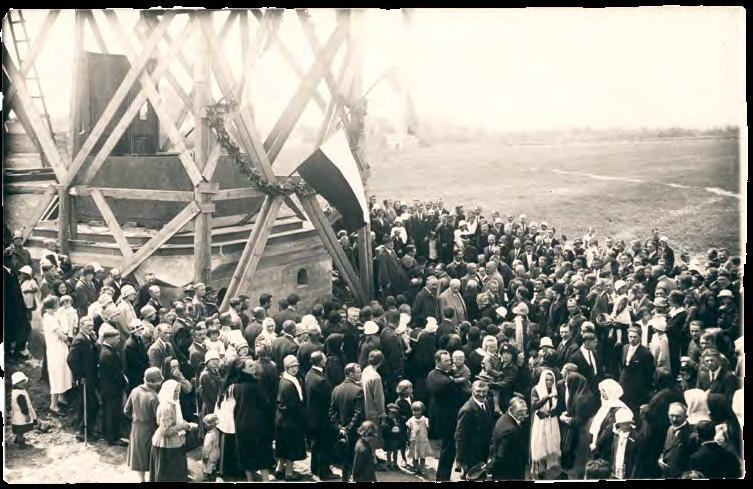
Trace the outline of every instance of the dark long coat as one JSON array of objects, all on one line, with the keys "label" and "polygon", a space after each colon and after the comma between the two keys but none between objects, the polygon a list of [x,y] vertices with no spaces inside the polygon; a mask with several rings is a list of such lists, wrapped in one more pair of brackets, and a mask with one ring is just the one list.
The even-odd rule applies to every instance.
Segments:
[{"label": "dark long coat", "polygon": [[306,419],[304,401],[300,399],[297,389],[293,382],[284,377],[280,379],[277,400],[277,410],[275,418],[275,457],[285,460],[302,460],[306,458],[306,445],[305,441],[306,425]]}]

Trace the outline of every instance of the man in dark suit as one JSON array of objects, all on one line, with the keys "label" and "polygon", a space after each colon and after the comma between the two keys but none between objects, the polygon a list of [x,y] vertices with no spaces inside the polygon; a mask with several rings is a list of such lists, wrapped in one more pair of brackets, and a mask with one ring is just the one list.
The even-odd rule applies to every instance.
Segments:
[{"label": "man in dark suit", "polygon": [[262,322],[266,317],[266,311],[261,307],[256,307],[253,312],[253,319],[249,321],[244,330],[244,337],[251,348],[255,343],[257,338],[261,333],[263,329]]},{"label": "man in dark suit", "polygon": [[118,345],[120,341],[120,333],[113,327],[105,323],[100,330],[100,335],[102,344],[99,356],[99,390],[102,400],[102,436],[109,445],[125,446],[126,444],[120,439],[123,416],[123,400],[127,385],[124,370],[124,365],[120,349]]},{"label": "man in dark suit", "polygon": [[[78,441],[84,441],[84,433],[86,430],[88,440],[94,440],[98,437],[92,432],[99,409],[99,401],[96,394],[98,389],[98,372],[99,350],[93,331],[94,323],[90,317],[84,316],[79,321],[79,332],[74,338],[70,347],[67,359],[67,363],[72,373],[77,389],[77,401],[76,406],[78,422],[78,430],[76,437]],[[86,402],[86,419],[84,419],[84,406]]]},{"label": "man in dark suit", "polygon": [[296,356],[299,346],[295,339],[296,323],[292,320],[286,320],[283,324],[283,335],[275,339],[272,344],[272,350],[271,355],[272,359],[278,367],[278,371],[281,375],[283,371],[283,361],[286,356],[291,355]]},{"label": "man in dark suit", "polygon": [[459,409],[463,402],[462,387],[465,379],[452,377],[450,373],[451,365],[451,354],[445,350],[438,350],[434,357],[435,367],[426,377],[426,388],[429,398],[429,440],[439,440],[440,445],[436,481],[449,481],[455,456],[455,442],[454,437]]},{"label": "man in dark suit", "polygon": [[451,278],[455,279],[459,279],[465,275],[467,271],[467,265],[463,261],[463,250],[456,250],[453,254],[453,261],[447,265],[446,269],[447,273]]},{"label": "man in dark suit", "polygon": [[641,405],[646,403],[651,390],[655,367],[653,355],[645,346],[641,345],[641,331],[635,327],[629,327],[628,332],[628,344],[624,345],[621,353],[620,374],[619,382],[625,392],[621,398],[633,412],[637,413]]},{"label": "man in dark suit", "polygon": [[524,400],[516,397],[510,401],[508,411],[498,419],[493,430],[490,459],[492,460],[492,477],[495,481],[510,480],[524,480],[528,452],[526,444],[526,433],[521,425],[528,414],[528,408]]},{"label": "man in dark suit", "polygon": [[698,438],[693,427],[687,421],[687,410],[685,405],[676,401],[669,406],[668,414],[671,425],[668,430],[666,436],[663,451],[659,459],[659,465],[665,478],[679,478],[682,473],[688,470],[690,463],[690,456],[695,452],[698,447]]},{"label": "man in dark suit", "polygon": [[162,323],[157,326],[157,338],[150,346],[147,352],[150,367],[156,367],[161,369],[165,359],[170,356],[175,357],[175,352],[172,344],[170,340],[173,332],[171,324]]},{"label": "man in dark suit", "polygon": [[433,276],[429,276],[426,281],[426,285],[417,295],[411,311],[414,325],[420,326],[424,325],[427,317],[433,317],[437,320],[440,316],[439,304],[436,293],[439,283],[438,279]]},{"label": "man in dark suit", "polygon": [[311,354],[311,367],[305,377],[305,383],[306,415],[308,419],[308,431],[311,443],[311,472],[321,480],[329,480],[335,478],[329,465],[332,461],[329,448],[334,442],[332,428],[328,421],[328,416],[332,393],[332,385],[324,374],[326,359],[325,355],[320,351],[316,351]]},{"label": "man in dark suit", "polygon": [[378,256],[378,277],[380,297],[383,299],[390,295],[395,296],[401,293],[408,288],[408,277],[394,249],[394,241],[390,238],[383,239],[383,246]]},{"label": "man in dark suit", "polygon": [[142,384],[144,373],[149,366],[149,360],[146,347],[142,339],[141,334],[143,327],[141,320],[137,319],[133,319],[130,325],[130,334],[125,343],[123,359],[124,360],[126,376],[128,380],[128,390],[129,392],[137,386]]},{"label": "man in dark suit", "polygon": [[423,205],[419,205],[415,212],[409,219],[407,225],[409,236],[413,239],[419,256],[428,257],[428,243],[429,227],[426,218],[425,211]]},{"label": "man in dark suit", "polygon": [[603,367],[598,359],[598,354],[597,347],[598,341],[593,333],[587,332],[582,335],[582,339],[583,343],[579,349],[572,354],[569,361],[575,364],[578,368],[578,372],[585,377],[592,392],[598,392],[598,384],[603,378]]},{"label": "man in dark suit", "polygon": [[488,460],[493,423],[493,409],[487,399],[489,387],[484,381],[476,380],[472,385],[472,395],[461,408],[458,414],[457,426],[455,431],[456,459],[462,470],[462,476],[465,477],[469,469],[480,463],[484,463]]},{"label": "man in dark suit", "polygon": [[555,332],[559,331],[559,327],[567,322],[568,313],[567,310],[567,304],[565,296],[565,285],[559,282],[554,284],[551,288],[555,295],[555,298],[550,305],[549,322],[549,331]]},{"label": "man in dark suit", "polygon": [[717,393],[723,394],[730,403],[734,394],[738,387],[738,380],[734,373],[724,368],[721,362],[721,354],[716,350],[707,348],[702,354],[705,369],[699,369],[696,387],[711,394]]},{"label": "man in dark suit", "polygon": [[333,389],[329,409],[329,419],[336,430],[347,439],[347,446],[342,455],[342,482],[348,482],[352,469],[353,457],[358,436],[357,431],[364,419],[364,398],[363,389],[360,383],[361,375],[361,367],[356,363],[350,363],[344,367],[345,380]]},{"label": "man in dark suit", "polygon": [[394,310],[386,312],[387,324],[382,330],[380,336],[379,349],[384,354],[384,359],[379,369],[378,369],[385,387],[385,403],[387,404],[394,401],[397,395],[396,391],[397,383],[403,378],[404,370],[404,350],[403,343],[395,332],[395,328],[399,325],[400,313]]},{"label": "man in dark suit", "polygon": [[557,360],[557,364],[560,369],[567,363],[572,355],[577,351],[579,347],[572,335],[572,332],[569,325],[565,324],[560,326],[559,331],[560,341],[556,350]]},{"label": "man in dark suit", "polygon": [[297,294],[291,292],[286,299],[287,307],[281,310],[273,316],[276,323],[277,333],[279,334],[283,327],[284,322],[289,320],[297,323],[301,321],[301,316],[297,310],[296,311],[297,304],[300,300]]}]

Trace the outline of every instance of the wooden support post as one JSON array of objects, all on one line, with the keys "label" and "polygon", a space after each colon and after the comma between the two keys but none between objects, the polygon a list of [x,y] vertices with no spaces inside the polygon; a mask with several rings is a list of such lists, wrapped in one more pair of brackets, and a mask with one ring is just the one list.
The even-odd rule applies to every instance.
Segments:
[{"label": "wooden support post", "polygon": [[[193,76],[193,111],[195,115],[195,124],[193,133],[194,143],[194,156],[199,172],[203,171],[207,164],[212,144],[209,123],[205,113],[205,108],[211,101],[211,88],[209,84],[210,66],[209,53],[205,43],[199,38],[194,51]],[[203,210],[196,218],[194,232],[194,274],[195,282],[211,283],[211,222],[212,214]],[[207,184],[201,183],[195,188],[196,201],[201,205],[212,203],[212,197]],[[212,15],[204,13],[200,15]]]},{"label": "wooden support post", "polygon": [[337,238],[335,233],[323,212],[316,196],[303,196],[299,199],[311,222],[317,230],[324,246],[327,250],[332,258],[334,266],[339,270],[343,278],[358,302],[364,305],[368,300],[367,296],[362,286],[361,280],[348,259]]},{"label": "wooden support post", "polygon": [[39,202],[32,215],[32,219],[23,229],[23,242],[26,242],[33,232],[34,229],[41,219],[45,212],[53,202],[57,194],[57,188],[53,185],[46,188]]},{"label": "wooden support post", "polygon": [[230,299],[236,296],[245,278],[253,275],[261,259],[265,246],[282,203],[282,198],[267,196],[264,201],[258,218],[247,241],[227,289],[225,296],[220,307],[220,312],[227,312]]},{"label": "wooden support post", "polygon": [[82,91],[81,66],[83,54],[84,26],[84,12],[80,10],[75,10],[75,23],[73,64],[72,68],[73,78],[71,89],[71,93],[69,111],[69,119],[70,123],[68,140],[69,154],[71,157],[77,153],[81,146],[81,142],[79,134],[81,127],[81,121],[80,108],[83,95]]},{"label": "wooden support post", "polygon": [[58,188],[58,218],[57,222],[58,232],[58,238],[60,254],[68,255],[70,251],[69,243],[70,235],[71,202],[68,187],[60,185]]},{"label": "wooden support post", "polygon": [[373,295],[373,285],[372,281],[373,273],[372,274],[373,266],[370,235],[371,233],[370,224],[367,224],[358,230],[358,241],[357,245],[359,254],[358,256],[360,277],[364,291],[370,300]]}]

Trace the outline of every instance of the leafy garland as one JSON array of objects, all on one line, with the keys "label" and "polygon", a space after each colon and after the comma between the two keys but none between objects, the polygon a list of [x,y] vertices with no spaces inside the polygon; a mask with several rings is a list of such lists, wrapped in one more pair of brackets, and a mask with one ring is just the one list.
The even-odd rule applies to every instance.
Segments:
[{"label": "leafy garland", "polygon": [[246,176],[253,186],[260,189],[269,196],[288,196],[295,193],[300,196],[308,196],[315,195],[316,191],[303,181],[294,182],[289,178],[281,182],[269,182],[264,179],[248,155],[241,153],[240,149],[230,136],[225,127],[225,116],[237,109],[237,102],[231,99],[223,99],[214,104],[205,107],[209,126],[215,133],[221,145],[233,160],[241,173]]}]

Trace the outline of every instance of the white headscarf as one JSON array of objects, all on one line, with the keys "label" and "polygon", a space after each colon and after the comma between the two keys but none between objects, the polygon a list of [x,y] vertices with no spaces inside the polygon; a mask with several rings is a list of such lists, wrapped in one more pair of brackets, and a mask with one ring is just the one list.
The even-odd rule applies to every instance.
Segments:
[{"label": "white headscarf", "polygon": [[592,436],[592,445],[596,441],[604,421],[611,408],[628,407],[620,399],[623,394],[623,389],[619,383],[612,379],[605,379],[598,384],[599,392],[603,391],[604,393],[600,408],[594,417],[590,426],[589,432]]},{"label": "white headscarf", "polygon": [[[538,382],[535,388],[536,392],[540,400],[548,394],[550,397],[548,410],[551,410],[554,406],[552,405],[556,402],[557,396],[556,381],[556,377],[553,372],[549,369],[543,369],[540,374]],[[553,379],[553,382],[550,390],[547,392],[546,381],[547,374],[551,375]]]},{"label": "white headscarf", "polygon": [[707,402],[708,394],[707,392],[697,388],[695,389],[690,389],[684,392],[684,396],[687,407],[687,420],[689,424],[694,425],[703,420],[710,421],[710,414]]},{"label": "white headscarf", "polygon": [[176,389],[180,389],[180,385],[175,379],[169,379],[162,383],[158,396],[160,404],[166,403],[174,406],[176,414],[176,424],[184,423],[184,418],[183,420],[180,404],[174,397]]}]

